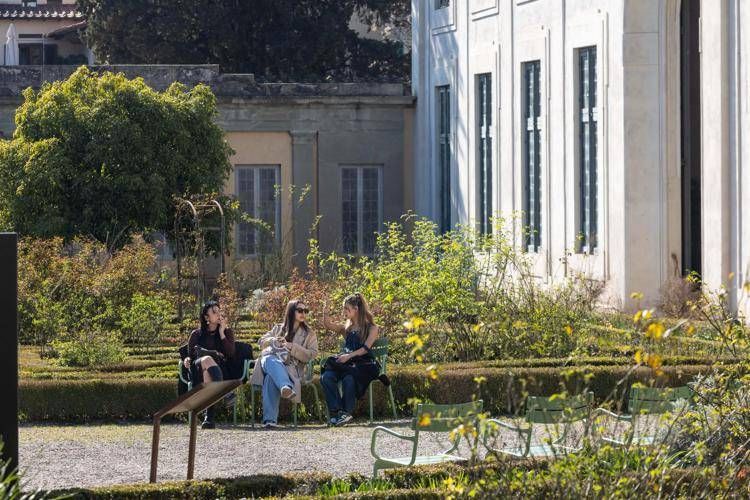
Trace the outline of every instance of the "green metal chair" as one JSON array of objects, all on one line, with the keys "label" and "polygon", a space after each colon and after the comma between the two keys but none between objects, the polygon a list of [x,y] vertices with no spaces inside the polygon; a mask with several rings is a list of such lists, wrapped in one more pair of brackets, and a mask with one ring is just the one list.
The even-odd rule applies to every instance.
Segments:
[{"label": "green metal chair", "polygon": [[[324,422],[320,400],[317,389],[313,381],[314,371],[314,367],[317,362],[317,359],[311,359],[306,363],[304,376],[301,382],[303,387],[309,385],[312,389],[314,394],[316,411],[318,418],[321,422]],[[251,394],[250,411],[250,416],[251,426],[255,427],[255,391],[259,393],[263,390],[261,386],[253,386],[251,385],[249,389]],[[298,403],[292,403],[293,426],[297,428],[298,412]]]},{"label": "green metal chair", "polygon": [[[371,352],[375,359],[380,363],[381,369],[380,375],[387,375],[387,364],[389,340],[385,338],[379,338],[374,343]],[[387,390],[392,411],[393,418],[398,419],[393,391],[392,382],[387,386]],[[371,383],[368,389],[369,395],[369,421],[370,425],[374,421],[373,414],[373,385]]]},{"label": "green metal chair", "polygon": [[[237,395],[233,408],[233,423],[237,425],[237,415],[238,407],[240,404],[240,399],[244,398],[243,388],[245,383],[249,380],[252,368],[254,367],[254,361],[250,359],[246,359],[243,363],[243,369],[241,378],[243,385],[236,389]],[[187,386],[188,391],[192,389],[193,385],[192,381],[186,376],[186,369],[184,369],[183,361],[181,359],[178,363],[179,381]],[[189,418],[188,423],[190,423],[190,415]]]},{"label": "green metal chair", "polygon": [[[460,442],[460,435],[450,436],[451,432],[465,422],[470,421],[476,425],[476,419],[483,409],[483,400],[457,404],[418,404],[411,424],[412,436],[404,435],[382,426],[375,427],[372,432],[371,447],[371,454],[374,458],[373,471],[373,477],[377,477],[379,471],[386,468],[404,467],[449,462],[460,462],[468,459],[455,454]],[[381,457],[377,451],[377,437],[380,432],[412,443],[410,456],[400,457]],[[420,432],[448,434],[451,444],[449,449],[434,455],[417,455]]]},{"label": "green metal chair", "polygon": [[[521,458],[526,457],[543,457],[556,456],[566,452],[579,451],[581,447],[571,447],[564,444],[572,427],[577,423],[586,423],[590,416],[593,399],[593,393],[586,393],[569,397],[548,397],[528,396],[526,402],[525,425],[518,426],[496,419],[487,420],[483,436],[483,442],[488,451]],[[489,441],[496,433],[498,427],[517,432],[523,443],[520,447],[510,447],[496,448],[490,445]],[[548,429],[551,425],[562,431],[559,436],[548,443],[532,444],[533,429],[541,425]]]},{"label": "green metal chair", "polygon": [[[374,343],[371,349],[371,353],[376,360],[380,363],[381,368],[380,375],[387,375],[387,364],[389,340],[386,338],[379,338]],[[369,407],[369,418],[368,423],[371,425],[374,419],[373,386],[371,382],[368,389]],[[398,418],[393,391],[393,385],[391,380],[391,384],[387,386],[387,390],[392,411],[393,418],[396,419]],[[321,372],[324,364],[328,356],[323,356],[320,359]],[[339,382],[339,392],[342,393],[342,386]],[[344,348],[343,341],[340,346],[342,352]]]},{"label": "green metal chair", "polygon": [[657,435],[648,433],[639,433],[638,421],[640,417],[648,415],[660,415],[670,412],[675,409],[678,400],[685,400],[690,404],[693,399],[693,390],[686,386],[671,388],[631,387],[628,402],[628,414],[618,414],[604,408],[597,408],[594,413],[595,419],[601,416],[607,419],[614,419],[620,422],[625,422],[630,429],[624,433],[624,437],[620,438],[609,435],[601,435],[600,440],[618,446],[649,446],[655,444]]}]

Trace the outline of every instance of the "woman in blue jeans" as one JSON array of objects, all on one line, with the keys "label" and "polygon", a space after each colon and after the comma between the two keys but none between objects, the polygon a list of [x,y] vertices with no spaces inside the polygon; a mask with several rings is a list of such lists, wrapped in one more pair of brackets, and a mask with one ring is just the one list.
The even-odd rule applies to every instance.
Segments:
[{"label": "woman in blue jeans", "polygon": [[284,322],[276,325],[259,340],[261,354],[251,378],[251,384],[262,387],[263,423],[265,428],[279,428],[278,415],[280,398],[290,399],[297,403],[301,403],[301,381],[304,376],[306,363],[318,355],[318,339],[305,322],[309,310],[302,300],[292,300],[287,305]]},{"label": "woman in blue jeans", "polygon": [[[356,293],[344,299],[343,311],[347,321],[343,324],[339,324],[329,320],[323,311],[323,324],[325,328],[341,334],[344,338],[344,352],[328,359],[323,368],[321,381],[329,412],[329,425],[341,426],[351,421],[356,400],[363,396],[371,381],[379,378],[380,366],[371,353],[371,349],[379,334],[379,328],[375,323],[366,301],[361,294]],[[340,381],[343,394],[338,393]]]}]

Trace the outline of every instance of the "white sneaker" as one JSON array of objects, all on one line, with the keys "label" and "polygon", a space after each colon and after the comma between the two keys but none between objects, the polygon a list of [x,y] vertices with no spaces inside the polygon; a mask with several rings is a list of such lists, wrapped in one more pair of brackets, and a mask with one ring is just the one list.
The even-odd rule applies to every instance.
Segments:
[{"label": "white sneaker", "polygon": [[353,420],[353,416],[347,413],[342,413],[336,421],[335,426],[342,426]]},{"label": "white sneaker", "polygon": [[295,397],[296,396],[296,392],[289,386],[284,386],[281,390],[281,397],[287,399],[291,399]]}]

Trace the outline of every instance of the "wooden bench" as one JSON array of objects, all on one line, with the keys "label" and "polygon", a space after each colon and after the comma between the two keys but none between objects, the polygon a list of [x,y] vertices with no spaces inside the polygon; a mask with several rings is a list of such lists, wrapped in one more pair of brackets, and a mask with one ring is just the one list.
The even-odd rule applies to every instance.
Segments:
[{"label": "wooden bench", "polygon": [[[573,426],[577,423],[586,423],[590,416],[593,397],[592,392],[569,397],[562,397],[528,396],[526,402],[525,425],[518,426],[498,419],[488,419],[483,437],[483,442],[488,451],[520,458],[525,457],[542,457],[557,456],[567,452],[578,451],[581,447],[571,447],[564,444]],[[499,428],[507,429],[516,432],[521,440],[521,446],[497,448],[490,444],[490,440],[496,436]],[[559,432],[559,436],[547,443],[532,444],[533,428],[543,426],[548,429],[551,425]]]},{"label": "wooden bench", "polygon": [[602,441],[619,446],[649,446],[655,443],[657,435],[650,433],[639,433],[638,421],[640,416],[651,415],[660,415],[670,412],[675,409],[677,401],[684,400],[690,403],[693,397],[693,391],[687,386],[669,388],[631,387],[628,402],[628,414],[618,414],[604,408],[598,408],[594,414],[595,418],[601,417],[627,423],[629,429],[622,438],[615,437],[611,435],[604,434],[599,437]]},{"label": "wooden bench", "polygon": [[[450,436],[451,432],[463,423],[470,421],[475,425],[478,414],[482,412],[483,402],[479,400],[470,403],[440,405],[436,404],[418,404],[411,425],[413,435],[403,435],[385,427],[379,426],[373,429],[371,444],[371,453],[374,459],[373,476],[376,478],[380,469],[431,464],[446,462],[456,462],[465,461],[466,459],[453,453],[458,449],[460,435]],[[376,445],[377,437],[380,432],[412,443],[411,455],[403,457],[383,457],[378,454]],[[419,436],[421,432],[441,433],[448,434],[451,441],[451,447],[440,453],[433,455],[418,455]]]}]

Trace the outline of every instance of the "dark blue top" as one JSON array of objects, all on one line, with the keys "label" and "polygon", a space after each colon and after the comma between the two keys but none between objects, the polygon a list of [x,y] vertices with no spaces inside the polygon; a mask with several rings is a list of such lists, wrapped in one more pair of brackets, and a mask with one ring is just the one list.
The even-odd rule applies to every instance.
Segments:
[{"label": "dark blue top", "polygon": [[359,330],[350,330],[346,335],[345,339],[345,343],[344,350],[347,352],[353,352],[363,347],[368,351],[365,355],[361,356],[362,358],[371,357],[369,350],[365,347],[365,343],[362,342],[359,337]]}]

